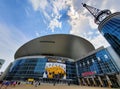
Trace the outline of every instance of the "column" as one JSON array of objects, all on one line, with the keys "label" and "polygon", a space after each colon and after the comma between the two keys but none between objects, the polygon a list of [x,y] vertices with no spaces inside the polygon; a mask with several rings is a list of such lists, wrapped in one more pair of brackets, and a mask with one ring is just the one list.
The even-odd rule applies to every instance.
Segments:
[{"label": "column", "polygon": [[88,86],[90,86],[91,85],[89,79],[90,78],[87,78]]},{"label": "column", "polygon": [[92,77],[93,82],[96,87],[96,80],[95,82],[94,77]]},{"label": "column", "polygon": [[120,74],[116,74],[117,80],[117,81],[120,87]]},{"label": "column", "polygon": [[101,85],[103,86],[103,83],[100,76],[98,76],[98,80],[99,79]]},{"label": "column", "polygon": [[78,85],[80,85],[79,73],[78,68],[78,64],[76,62],[76,69],[77,75]]},{"label": "column", "polygon": [[86,87],[86,83],[83,77],[82,79],[83,83]]},{"label": "column", "polygon": [[78,83],[79,86],[81,83],[80,79],[78,78],[77,77]]},{"label": "column", "polygon": [[112,85],[111,81],[108,75],[106,75],[107,83],[108,81],[108,86],[111,87]]},{"label": "column", "polygon": [[82,79],[80,77],[79,82],[80,80],[80,84],[82,87],[83,83],[82,85]]}]

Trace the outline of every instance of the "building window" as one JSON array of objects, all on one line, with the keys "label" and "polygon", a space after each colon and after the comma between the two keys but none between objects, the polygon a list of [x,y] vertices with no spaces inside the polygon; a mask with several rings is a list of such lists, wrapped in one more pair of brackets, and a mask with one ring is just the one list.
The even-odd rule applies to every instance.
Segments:
[{"label": "building window", "polygon": [[94,59],[92,59],[93,64],[94,63]]},{"label": "building window", "polygon": [[83,61],[83,66],[85,66],[85,63]]},{"label": "building window", "polygon": [[81,67],[82,66],[80,62],[79,66]]},{"label": "building window", "polygon": [[89,61],[87,61],[87,64],[89,64]]},{"label": "building window", "polygon": [[104,57],[107,59],[108,57],[105,53]]},{"label": "building window", "polygon": [[98,57],[97,56],[98,61],[100,61],[102,60]]}]

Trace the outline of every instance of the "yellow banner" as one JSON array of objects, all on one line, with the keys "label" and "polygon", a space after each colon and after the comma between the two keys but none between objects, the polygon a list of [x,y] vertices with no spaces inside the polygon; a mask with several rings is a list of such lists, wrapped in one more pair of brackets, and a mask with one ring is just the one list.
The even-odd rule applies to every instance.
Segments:
[{"label": "yellow banner", "polygon": [[30,79],[30,78],[27,80],[31,82],[35,80],[34,79]]}]

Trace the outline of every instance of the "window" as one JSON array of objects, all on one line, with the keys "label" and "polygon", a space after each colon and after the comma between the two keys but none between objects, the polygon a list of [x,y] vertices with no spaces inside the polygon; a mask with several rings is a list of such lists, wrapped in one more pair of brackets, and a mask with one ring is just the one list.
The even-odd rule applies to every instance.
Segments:
[{"label": "window", "polygon": [[93,64],[94,63],[94,59],[92,59]]},{"label": "window", "polygon": [[97,56],[98,61],[100,61],[102,60],[98,57]]},{"label": "window", "polygon": [[89,64],[89,61],[87,61],[87,64]]},{"label": "window", "polygon": [[81,67],[82,66],[80,62],[79,66]]},{"label": "window", "polygon": [[85,63],[83,61],[83,66],[85,66]]},{"label": "window", "polygon": [[104,57],[107,59],[108,57],[105,53]]}]

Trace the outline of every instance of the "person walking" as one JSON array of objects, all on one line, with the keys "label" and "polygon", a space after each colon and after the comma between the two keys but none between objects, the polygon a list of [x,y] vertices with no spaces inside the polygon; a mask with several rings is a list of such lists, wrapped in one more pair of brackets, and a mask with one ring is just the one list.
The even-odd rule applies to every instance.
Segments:
[{"label": "person walking", "polygon": [[6,88],[10,85],[10,81],[5,81],[4,86],[5,84],[4,89],[8,89]]},{"label": "person walking", "polygon": [[14,88],[16,86],[17,82],[15,80],[13,83]]},{"label": "person walking", "polygon": [[37,80],[35,83],[35,87],[36,87],[40,84],[39,83]]}]

